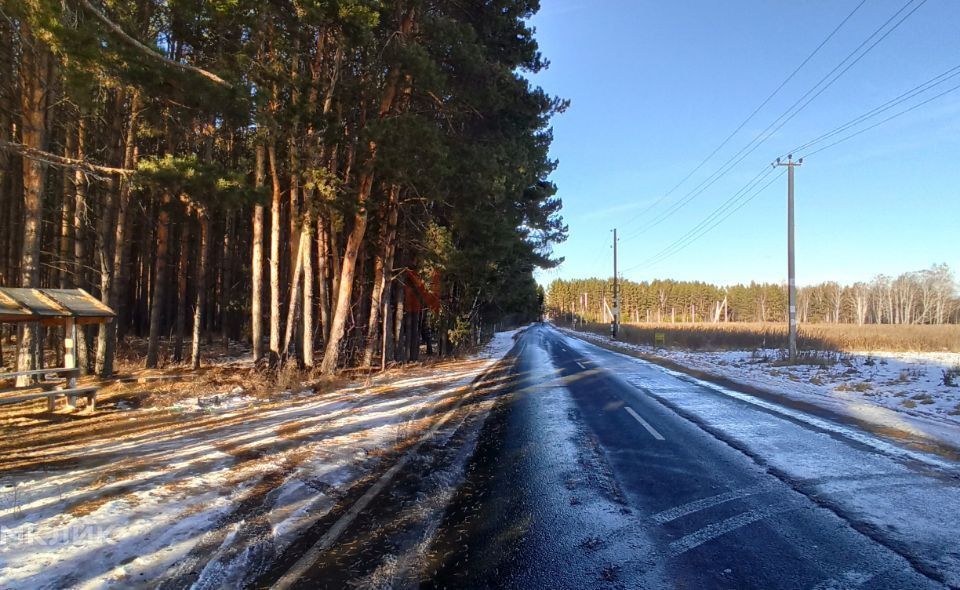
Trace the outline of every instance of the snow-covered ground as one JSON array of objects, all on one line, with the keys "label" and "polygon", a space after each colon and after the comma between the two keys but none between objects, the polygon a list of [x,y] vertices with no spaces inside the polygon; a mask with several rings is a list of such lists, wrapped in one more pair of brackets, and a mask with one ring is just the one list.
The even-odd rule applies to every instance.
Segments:
[{"label": "snow-covered ground", "polygon": [[818,355],[821,364],[786,365],[779,363],[780,350],[710,352],[685,350],[617,342],[592,333],[563,330],[569,334],[593,342],[602,343],[650,357],[657,357],[694,370],[767,391],[788,398],[811,403],[836,413],[960,447],[960,388],[944,385],[944,371],[960,366],[960,353],[895,353],[891,352],[825,353]]},{"label": "snow-covered ground", "polygon": [[134,409],[122,405],[88,419],[38,426],[18,439],[8,435],[0,446],[0,588],[124,588],[157,585],[160,580],[187,581],[195,587],[237,587],[255,578],[284,548],[326,514],[354,484],[382,467],[382,462],[404,448],[468,391],[471,383],[512,348],[515,332],[499,333],[477,357],[379,378],[322,395],[308,390],[284,393],[269,399],[252,396],[241,387],[160,409]]},{"label": "snow-covered ground", "polygon": [[[566,344],[592,362],[636,387],[637,395],[650,395],[680,414],[754,459],[760,465],[808,497],[838,513],[862,531],[908,558],[918,569],[952,587],[960,587],[960,544],[956,533],[960,520],[960,463],[900,446],[855,427],[831,422],[663,368],[633,356],[612,352],[589,343],[592,337],[576,338],[567,333]],[[831,587],[862,587],[851,580],[838,580]],[[861,572],[861,564],[850,563],[851,573]],[[872,576],[884,572],[868,572]]]}]

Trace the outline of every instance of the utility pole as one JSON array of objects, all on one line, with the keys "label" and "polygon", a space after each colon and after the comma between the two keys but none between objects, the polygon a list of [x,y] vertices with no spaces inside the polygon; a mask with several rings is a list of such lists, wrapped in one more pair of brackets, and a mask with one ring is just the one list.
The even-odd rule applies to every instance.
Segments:
[{"label": "utility pole", "polygon": [[789,335],[789,357],[791,362],[795,362],[797,357],[797,332],[796,309],[796,291],[794,229],[794,171],[795,167],[802,165],[803,159],[793,162],[791,153],[784,164],[778,157],[774,166],[787,167],[788,177],[788,193],[787,212],[788,234],[788,301]]},{"label": "utility pole", "polygon": [[617,229],[613,228],[613,270],[614,274],[613,283],[613,303],[611,333],[615,340],[618,335],[620,315],[620,295],[618,281],[617,256]]}]

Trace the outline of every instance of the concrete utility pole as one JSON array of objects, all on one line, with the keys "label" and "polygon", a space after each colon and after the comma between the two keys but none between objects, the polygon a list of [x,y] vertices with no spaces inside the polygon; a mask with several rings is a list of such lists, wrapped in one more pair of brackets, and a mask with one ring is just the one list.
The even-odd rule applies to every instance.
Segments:
[{"label": "concrete utility pole", "polygon": [[613,283],[613,303],[611,333],[614,339],[618,336],[620,317],[620,294],[618,282],[617,255],[617,229],[613,228],[613,270],[614,274]]},{"label": "concrete utility pole", "polygon": [[788,177],[788,201],[787,205],[788,241],[788,302],[789,332],[789,357],[792,363],[796,361],[797,353],[796,291],[794,231],[794,169],[802,164],[803,158],[794,163],[791,153],[785,163],[778,158],[774,166],[780,166],[787,167]]}]

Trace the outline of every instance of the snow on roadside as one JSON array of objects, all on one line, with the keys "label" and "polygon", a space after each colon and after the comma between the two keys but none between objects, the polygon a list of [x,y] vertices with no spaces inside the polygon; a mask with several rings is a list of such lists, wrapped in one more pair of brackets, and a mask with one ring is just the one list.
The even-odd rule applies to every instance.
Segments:
[{"label": "snow on roadside", "polygon": [[471,382],[511,350],[517,330],[498,334],[476,357],[413,370],[403,377],[385,376],[323,395],[292,394],[267,400],[250,396],[238,388],[225,394],[210,394],[176,408],[104,412],[89,422],[107,435],[81,431],[87,425],[65,424],[62,435],[53,429],[43,430],[33,442],[0,455],[0,587],[61,588],[126,588],[157,584],[162,579],[188,582],[198,588],[233,586],[250,581],[273,557],[332,508],[347,489],[374,470],[408,439],[429,426],[433,413],[443,413]]},{"label": "snow on roadside", "polygon": [[[708,352],[671,349],[617,342],[616,346],[639,353],[668,360],[685,367],[762,389],[788,398],[811,403],[840,414],[960,446],[960,387],[949,387],[943,384],[943,371],[960,365],[960,353],[902,353],[876,352],[834,355],[835,362],[827,365],[805,364],[789,366],[777,366],[778,350]],[[591,333],[562,330],[568,334],[592,342],[610,344],[610,339]]]}]

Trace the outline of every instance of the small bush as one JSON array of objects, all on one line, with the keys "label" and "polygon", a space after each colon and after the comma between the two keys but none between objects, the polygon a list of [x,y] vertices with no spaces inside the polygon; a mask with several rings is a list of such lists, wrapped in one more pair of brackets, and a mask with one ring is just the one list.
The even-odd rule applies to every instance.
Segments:
[{"label": "small bush", "polygon": [[958,387],[958,380],[960,380],[960,364],[950,369],[945,369],[943,372],[943,384],[948,387]]},{"label": "small bush", "polygon": [[902,405],[907,408],[910,409],[916,408],[917,405],[915,401],[911,400],[906,400],[902,402]]},{"label": "small bush", "polygon": [[832,366],[836,364],[840,361],[841,355],[835,352],[815,350],[811,351],[798,351],[796,360],[791,361],[787,351],[781,350],[778,355],[778,359],[772,363],[775,366],[804,365],[810,365],[824,367]]},{"label": "small bush", "polygon": [[852,385],[845,383],[839,385],[834,389],[837,391],[852,391],[862,393],[864,393],[872,390],[872,385],[867,382],[860,382]]}]

